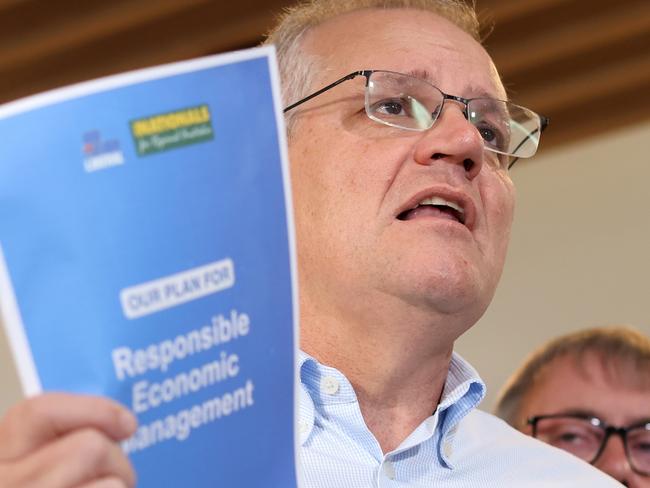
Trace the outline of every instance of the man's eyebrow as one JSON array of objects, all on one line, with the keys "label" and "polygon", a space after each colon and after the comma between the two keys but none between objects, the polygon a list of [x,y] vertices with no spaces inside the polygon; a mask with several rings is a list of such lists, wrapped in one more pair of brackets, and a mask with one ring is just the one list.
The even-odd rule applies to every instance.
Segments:
[{"label": "man's eyebrow", "polygon": [[[599,419],[606,423],[606,424],[611,425],[603,416],[595,411],[587,409],[566,409],[568,410],[563,410],[557,413],[557,415],[572,415],[586,417],[594,417]],[[629,421],[624,425],[619,425],[616,427],[621,427],[641,425],[645,424],[650,423],[650,417],[642,416]]]},{"label": "man's eyebrow", "polygon": [[631,422],[628,423],[629,426],[640,426],[648,424],[650,424],[650,417],[640,417],[635,420]]},{"label": "man's eyebrow", "polygon": [[585,409],[571,408],[573,409],[567,409],[557,412],[557,415],[580,416],[583,417],[595,417],[601,419],[601,415],[594,411],[593,410]]},{"label": "man's eyebrow", "polygon": [[405,74],[426,81],[431,84],[436,85],[435,78],[428,70],[424,69],[416,69],[418,68],[407,71]]},{"label": "man's eyebrow", "polygon": [[[416,68],[408,71],[404,74],[420,79],[438,87],[436,79],[429,70]],[[471,96],[465,98],[481,98],[500,99],[493,94],[481,88],[470,85],[465,88],[465,93],[470,93]],[[459,93],[452,93],[450,95],[462,96]]]}]

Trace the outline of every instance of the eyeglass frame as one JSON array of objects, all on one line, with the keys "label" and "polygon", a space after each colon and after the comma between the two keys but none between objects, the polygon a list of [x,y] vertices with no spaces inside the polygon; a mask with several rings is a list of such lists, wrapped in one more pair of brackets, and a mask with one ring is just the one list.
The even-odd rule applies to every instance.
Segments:
[{"label": "eyeglass frame", "polygon": [[[337,80],[293,103],[284,108],[283,113],[286,113],[296,107],[326,92],[344,82],[355,78],[363,75],[366,79],[366,91],[369,85],[370,76],[376,72],[386,72],[398,74],[405,76],[411,76],[406,74],[382,70],[359,70],[348,74]],[[429,83],[433,87],[437,89],[442,94],[443,98],[440,110],[433,122],[431,126],[422,130],[427,130],[433,127],[444,107],[444,103],[448,100],[456,101],[464,105],[463,115],[469,121],[468,108],[468,102],[485,97],[475,98],[466,98],[454,95],[449,95],[433,84]],[[549,118],[535,112],[540,119],[540,126],[539,131],[540,135],[545,130],[549,123]],[[507,155],[514,159],[506,166],[508,170],[521,158],[513,155]],[[531,133],[518,145],[516,149],[522,146],[527,139],[535,133]],[[496,101],[507,103],[513,103],[505,100],[493,99]],[[366,115],[373,120],[377,121],[368,114],[366,109]],[[410,130],[403,127],[397,127],[406,130]],[[421,80],[427,83],[427,80]]]},{"label": "eyeglass frame", "polygon": [[[639,470],[635,465],[630,454],[627,439],[627,435],[630,430],[634,430],[644,426],[650,431],[650,418],[624,427],[611,425],[597,417],[593,415],[575,413],[577,414],[565,413],[563,414],[556,414],[540,415],[531,417],[526,420],[526,424],[532,426],[532,436],[537,439],[537,425],[540,420],[558,418],[570,418],[588,421],[590,425],[603,431],[604,435],[599,448],[596,453],[593,459],[589,461],[585,460],[590,464],[594,464],[599,458],[605,450],[608,440],[613,435],[619,435],[622,441],[627,460],[632,470],[636,473],[642,476],[650,477],[650,470],[646,472]],[[563,449],[568,452],[570,451]]]}]

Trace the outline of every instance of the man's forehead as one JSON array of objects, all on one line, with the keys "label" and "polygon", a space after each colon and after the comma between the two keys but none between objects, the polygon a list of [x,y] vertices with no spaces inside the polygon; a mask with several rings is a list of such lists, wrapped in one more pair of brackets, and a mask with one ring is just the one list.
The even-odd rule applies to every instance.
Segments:
[{"label": "man's forehead", "polygon": [[[504,98],[505,92],[495,67],[486,51],[467,33],[446,19],[431,11],[407,8],[367,9],[353,11],[330,19],[311,29],[305,40],[306,51],[322,60],[321,64],[326,72],[319,76],[319,83],[331,81],[331,79],[359,69],[382,69],[412,74],[454,94],[474,97],[485,96]],[[462,73],[465,84],[459,94],[458,73]],[[453,75],[454,87],[444,86]]]},{"label": "man's forehead", "polygon": [[[620,365],[623,369],[619,370],[617,366],[611,367],[618,362],[589,351],[582,354],[562,355],[554,358],[540,370],[526,396],[526,416],[545,414],[573,414],[577,413],[593,415],[609,423],[625,425],[650,417],[647,407],[650,394],[644,372],[632,372],[625,363]],[[640,380],[642,384],[637,384],[635,378]]]},{"label": "man's forehead", "polygon": [[[500,90],[501,86],[496,87],[497,89],[497,94],[493,91],[488,90],[482,86],[473,84],[472,80],[468,79],[466,84],[463,88],[463,94],[468,98],[481,98],[492,97],[503,98],[504,96]],[[436,74],[428,69],[418,68],[415,68],[404,71],[403,73],[425,81],[435,86],[438,86],[441,76]]]},{"label": "man's forehead", "polygon": [[541,370],[540,375],[543,381],[554,378],[562,382],[570,382],[571,386],[575,386],[576,380],[595,390],[615,391],[633,391],[650,395],[650,373],[647,369],[647,364],[642,367],[629,358],[617,356],[600,351],[586,350],[579,353],[562,355],[555,358]]}]

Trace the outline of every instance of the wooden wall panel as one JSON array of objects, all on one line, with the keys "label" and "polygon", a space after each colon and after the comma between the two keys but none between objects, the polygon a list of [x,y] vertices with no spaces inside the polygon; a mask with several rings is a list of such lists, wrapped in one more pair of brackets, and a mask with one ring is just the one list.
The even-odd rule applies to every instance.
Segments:
[{"label": "wooden wall panel", "polygon": [[[647,119],[650,114],[650,1],[641,0],[476,0],[481,18],[495,25],[484,43],[494,58],[512,98],[516,101],[550,117],[551,125],[544,138],[544,147],[550,147]],[[273,22],[274,16],[289,2],[282,0],[224,2],[219,0],[0,0],[0,103],[51,88],[118,72],[255,45]]]}]

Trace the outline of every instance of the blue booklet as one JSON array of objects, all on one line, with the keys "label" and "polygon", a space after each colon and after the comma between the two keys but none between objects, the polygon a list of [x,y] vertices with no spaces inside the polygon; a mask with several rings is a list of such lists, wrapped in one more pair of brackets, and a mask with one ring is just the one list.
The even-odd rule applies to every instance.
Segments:
[{"label": "blue booklet", "polygon": [[274,49],[265,47],[133,72],[64,88],[0,107],[0,306],[0,310],[26,396],[53,390],[107,395],[129,406],[139,419],[137,434],[123,443],[137,471],[140,487],[291,487],[296,485],[294,412],[297,305],[293,233],[287,155]]}]

